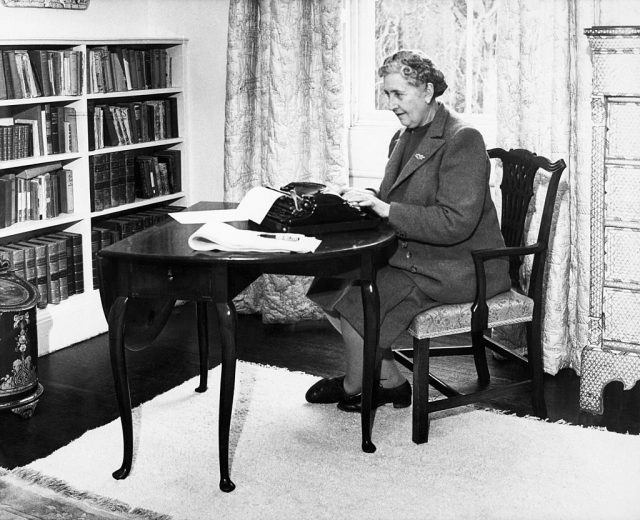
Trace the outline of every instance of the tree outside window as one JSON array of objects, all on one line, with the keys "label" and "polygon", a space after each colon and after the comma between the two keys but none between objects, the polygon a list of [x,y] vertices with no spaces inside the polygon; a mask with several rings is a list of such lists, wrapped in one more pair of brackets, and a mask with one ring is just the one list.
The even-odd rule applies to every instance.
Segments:
[{"label": "tree outside window", "polygon": [[[495,115],[496,97],[496,67],[495,52],[497,12],[497,0],[375,0],[375,64],[381,64],[385,57],[402,48],[419,49],[424,51],[445,74],[449,87],[442,100],[461,114]],[[375,97],[376,109],[381,110],[386,108],[381,79],[374,70],[376,92]]]}]

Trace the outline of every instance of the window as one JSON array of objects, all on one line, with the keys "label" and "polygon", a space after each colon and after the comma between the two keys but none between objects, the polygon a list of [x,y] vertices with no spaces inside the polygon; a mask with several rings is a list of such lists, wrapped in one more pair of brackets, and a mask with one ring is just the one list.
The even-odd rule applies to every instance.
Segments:
[{"label": "window", "polygon": [[385,107],[386,101],[382,89],[382,80],[377,75],[377,69],[385,57],[401,48],[416,48],[424,51],[444,73],[449,87],[441,99],[481,131],[488,146],[495,144],[496,80],[495,42],[498,0],[374,0],[353,0],[350,4],[351,51],[349,69],[351,73],[351,106],[350,149],[351,177],[354,185],[371,186],[382,176],[390,138],[399,127],[398,119]]}]

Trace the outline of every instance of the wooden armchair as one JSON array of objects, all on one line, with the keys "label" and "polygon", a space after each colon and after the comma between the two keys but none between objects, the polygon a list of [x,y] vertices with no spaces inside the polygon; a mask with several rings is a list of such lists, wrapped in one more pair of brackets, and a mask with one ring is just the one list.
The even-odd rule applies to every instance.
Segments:
[{"label": "wooden armchair", "polygon": [[[489,158],[501,160],[503,166],[501,227],[506,247],[472,252],[476,273],[476,297],[474,303],[443,305],[430,309],[416,316],[408,330],[413,339],[413,348],[394,350],[395,359],[413,372],[413,426],[412,439],[416,444],[428,441],[429,413],[501,396],[523,385],[531,385],[533,412],[541,418],[547,417],[543,385],[543,369],[541,339],[541,320],[543,313],[543,276],[557,190],[561,175],[566,166],[562,159],[553,163],[545,158],[523,149],[504,150],[496,148],[488,151]],[[478,376],[479,389],[470,393],[461,393],[429,372],[429,357],[449,355],[473,355]],[[537,239],[533,244],[523,245],[527,210],[534,191],[534,179],[540,169],[551,173]],[[487,348],[527,366],[530,379],[513,383],[492,386],[485,352]],[[488,259],[509,256],[512,289],[487,300],[484,261]],[[524,358],[490,337],[492,327],[526,322],[528,355]],[[430,346],[431,338],[470,332],[472,346]],[[527,294],[521,289],[520,270],[524,255],[534,255]],[[429,403],[429,384],[446,397]]]}]

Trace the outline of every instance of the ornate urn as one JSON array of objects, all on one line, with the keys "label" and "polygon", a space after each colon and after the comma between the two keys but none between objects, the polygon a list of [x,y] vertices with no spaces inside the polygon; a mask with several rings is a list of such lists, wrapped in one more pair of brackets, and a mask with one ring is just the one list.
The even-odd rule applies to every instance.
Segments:
[{"label": "ornate urn", "polygon": [[13,274],[7,261],[1,259],[0,264],[0,410],[9,409],[25,418],[31,417],[39,398],[43,392],[43,386],[38,382],[37,371],[38,350],[37,339],[36,304],[38,297],[38,291],[33,285]]}]

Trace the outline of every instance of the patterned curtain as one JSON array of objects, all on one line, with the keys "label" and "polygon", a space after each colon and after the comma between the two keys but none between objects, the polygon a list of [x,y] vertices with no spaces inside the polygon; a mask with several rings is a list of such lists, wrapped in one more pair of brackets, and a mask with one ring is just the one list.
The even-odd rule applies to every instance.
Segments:
[{"label": "patterned curtain", "polygon": [[[250,188],[260,185],[279,187],[293,181],[307,180],[321,182],[333,187],[349,183],[345,152],[345,126],[343,105],[342,40],[343,25],[341,0],[230,0],[227,60],[227,92],[226,99],[224,195],[226,201],[240,201]],[[310,282],[309,278],[267,275],[255,282],[234,301],[239,312],[260,312],[264,322],[286,322],[321,318],[320,310],[304,296]]]},{"label": "patterned curtain", "polygon": [[[526,148],[553,161],[563,158],[567,165],[559,187],[545,276],[546,296],[543,326],[543,346],[545,371],[554,374],[561,368],[569,366],[579,370],[579,356],[586,337],[585,318],[588,309],[579,304],[588,300],[588,286],[578,287],[579,261],[588,256],[588,250],[580,250],[577,234],[577,183],[581,182],[576,173],[576,136],[575,127],[577,103],[576,14],[576,0],[541,0],[534,2],[523,0],[502,0],[498,14],[497,67],[500,75],[498,79],[498,145],[503,148]],[[540,181],[536,196],[529,209],[529,242],[535,241],[548,180]],[[523,328],[495,331],[503,341],[520,344]],[[531,266],[524,265],[525,278]]]}]

